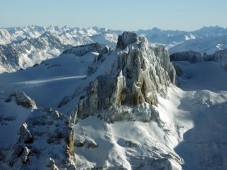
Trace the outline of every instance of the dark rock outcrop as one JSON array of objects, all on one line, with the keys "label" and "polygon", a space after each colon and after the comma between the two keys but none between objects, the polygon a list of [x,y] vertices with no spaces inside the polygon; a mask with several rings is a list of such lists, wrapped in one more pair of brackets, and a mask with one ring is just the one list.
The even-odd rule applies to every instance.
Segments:
[{"label": "dark rock outcrop", "polygon": [[11,93],[5,101],[6,102],[11,102],[13,99],[14,97],[17,104],[18,105],[20,105],[26,108],[31,108],[36,109],[37,107],[35,102],[33,101],[35,100],[33,100],[23,92],[15,92]]},{"label": "dark rock outcrop", "polygon": [[123,34],[118,36],[118,39],[116,48],[119,49],[123,50],[125,48],[130,44],[131,44],[137,41],[138,37],[139,38],[136,33],[128,32],[123,32]]},{"label": "dark rock outcrop", "polygon": [[20,135],[19,142],[22,143],[27,143],[28,144],[33,142],[33,137],[30,131],[29,131],[26,123],[25,123],[21,126],[19,134]]},{"label": "dark rock outcrop", "polygon": [[193,63],[203,62],[205,58],[204,57],[201,53],[196,52],[192,51],[187,51],[183,52],[180,52],[171,54],[170,56],[170,60],[173,61],[187,61]]},{"label": "dark rock outcrop", "polygon": [[23,150],[23,152],[21,156],[21,161],[23,164],[27,163],[28,159],[29,159],[30,149],[29,149],[26,147],[24,147]]},{"label": "dark rock outcrop", "polygon": [[108,46],[103,46],[98,43],[91,43],[93,44],[83,45],[70,48],[72,49],[65,50],[62,54],[62,55],[67,54],[72,54],[76,56],[83,56],[87,54],[88,53],[92,52],[96,52],[102,54],[103,54],[107,53],[111,51],[111,48]]}]

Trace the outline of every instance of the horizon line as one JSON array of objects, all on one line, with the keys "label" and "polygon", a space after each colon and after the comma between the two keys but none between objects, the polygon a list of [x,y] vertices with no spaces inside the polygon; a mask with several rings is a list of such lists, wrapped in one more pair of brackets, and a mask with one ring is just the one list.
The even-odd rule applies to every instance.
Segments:
[{"label": "horizon line", "polygon": [[46,29],[47,29],[51,27],[57,27],[58,29],[62,29],[66,27],[67,29],[67,27],[71,29],[73,28],[84,29],[94,28],[101,29],[105,29],[115,31],[136,31],[146,31],[156,29],[166,31],[177,31],[188,32],[192,32],[203,29],[204,28],[213,28],[217,27],[218,28],[227,29],[227,27],[222,26],[218,25],[213,25],[207,26],[205,25],[201,27],[197,28],[196,29],[187,31],[188,30],[172,29],[165,29],[156,26],[149,28],[141,28],[128,30],[122,29],[118,29],[105,27],[99,26],[90,26],[86,27],[76,26],[67,25],[67,24],[63,26],[57,25],[51,25],[53,24],[46,26],[35,24],[30,24],[32,25],[15,26],[0,26],[0,29],[18,28],[35,27],[35,26],[39,27],[42,27]]}]

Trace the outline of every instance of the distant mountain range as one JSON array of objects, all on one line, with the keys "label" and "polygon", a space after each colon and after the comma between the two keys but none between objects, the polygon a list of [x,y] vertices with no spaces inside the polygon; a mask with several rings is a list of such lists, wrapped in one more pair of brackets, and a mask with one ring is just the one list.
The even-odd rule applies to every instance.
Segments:
[{"label": "distant mountain range", "polygon": [[[69,49],[70,47],[98,42],[98,44],[116,46],[118,35],[122,33],[122,31],[95,27],[87,28],[79,28],[77,27],[73,28],[66,26],[61,28],[57,26],[44,27],[38,26],[28,26],[26,27],[20,27],[0,28],[0,72],[12,72],[20,69],[24,69],[40,63],[47,59],[59,56],[63,51]],[[198,30],[190,32],[183,31],[163,30],[156,28],[148,30],[141,30],[135,31],[138,35],[142,35],[146,36],[149,42],[156,44],[162,44],[168,49],[170,54],[177,52],[188,51],[195,51],[195,52],[211,54],[219,50],[227,48],[227,29],[216,26],[214,27],[204,27]]]}]

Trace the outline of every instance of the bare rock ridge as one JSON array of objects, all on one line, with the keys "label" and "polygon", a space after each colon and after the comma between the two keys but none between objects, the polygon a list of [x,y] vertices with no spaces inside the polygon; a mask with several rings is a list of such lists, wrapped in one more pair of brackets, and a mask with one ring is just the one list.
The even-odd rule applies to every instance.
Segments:
[{"label": "bare rock ridge", "polygon": [[[91,82],[84,96],[81,96],[79,103],[76,109],[77,111],[78,117],[83,118],[92,115],[103,117],[104,119],[112,121],[124,119],[148,121],[152,118],[153,111],[152,106],[158,104],[157,95],[166,96],[167,88],[170,84],[175,82],[175,70],[170,61],[167,50],[162,46],[157,47],[149,43],[145,37],[138,36],[134,33],[129,32],[125,32],[119,36],[116,49],[111,55],[114,55],[112,64],[110,70],[104,74],[98,76],[95,80]],[[144,106],[145,110],[149,110],[145,117],[135,118],[133,117],[136,115],[130,114],[133,110],[127,111],[129,108],[134,109],[135,114],[144,114],[142,113],[138,113],[138,108]],[[97,73],[100,68],[95,66],[100,65],[99,61],[94,61],[91,67],[95,67],[97,68]],[[107,59],[112,57],[107,55],[103,60]],[[93,74],[89,74],[89,76],[95,76],[95,71]]]},{"label": "bare rock ridge", "polygon": [[180,52],[171,54],[170,56],[170,60],[173,61],[187,61],[193,63],[203,62],[204,61],[204,57],[201,53],[192,51],[186,51],[184,52]]},{"label": "bare rock ridge", "polygon": [[101,53],[106,53],[110,51],[110,47],[106,46],[101,46],[101,45],[97,43],[93,43],[91,44],[83,45],[74,47],[70,49],[64,51],[62,54],[72,54],[76,56],[83,56],[88,53],[91,52],[97,52],[103,54]]},{"label": "bare rock ridge", "polygon": [[219,50],[212,54],[208,54],[204,53],[204,54],[198,52],[192,51],[187,51],[174,53],[170,55],[170,60],[173,61],[187,61],[193,63],[203,62],[210,61],[219,61],[217,62],[225,61],[226,59],[227,53],[227,49],[223,49],[225,50]]}]

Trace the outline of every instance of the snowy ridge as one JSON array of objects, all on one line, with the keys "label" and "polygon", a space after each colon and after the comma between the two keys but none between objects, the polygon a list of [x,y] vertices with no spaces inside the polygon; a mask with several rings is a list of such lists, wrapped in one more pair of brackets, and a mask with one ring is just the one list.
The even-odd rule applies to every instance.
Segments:
[{"label": "snowy ridge", "polygon": [[198,30],[189,32],[183,31],[163,30],[156,28],[154,28],[150,30],[140,30],[139,29],[138,34],[142,34],[146,35],[146,36],[150,42],[155,43],[162,44],[166,46],[169,51],[170,54],[178,52],[189,51],[195,51],[195,52],[211,54],[218,50],[222,50],[226,48],[227,48],[227,28],[217,26],[211,27],[213,26],[209,27],[204,27]]},{"label": "snowy ridge", "polygon": [[[72,46],[75,46],[93,43],[98,43],[102,45],[109,45],[113,47],[116,45],[118,36],[122,31],[108,29],[95,27],[86,28],[70,27],[66,26],[62,27],[55,26],[45,27],[32,25],[34,26],[5,28],[0,28],[0,73],[5,72],[12,72],[21,69],[25,69],[41,62],[47,59],[59,56],[64,50],[68,49]],[[201,53],[211,54],[218,50],[222,50],[227,48],[227,33],[226,28],[216,26],[214,27],[204,27],[198,30],[189,32],[183,31],[162,30],[157,28],[154,28],[150,30],[141,30],[135,31],[137,34],[146,36],[149,42],[156,44],[162,44],[169,50],[170,54],[177,52],[188,51],[193,51]],[[50,35],[50,38],[45,37]]]},{"label": "snowy ridge", "polygon": [[98,42],[103,45],[107,44],[110,45],[115,45],[118,35],[121,31],[115,31],[94,27],[86,29],[82,28],[71,28],[66,26],[61,28],[51,26],[47,28],[43,27],[35,26],[30,26],[26,27],[0,28],[0,72],[10,72],[15,71],[21,69],[25,69],[34,65],[39,64],[43,61],[47,59],[59,56],[64,50],[68,49],[72,46],[87,44]]}]

